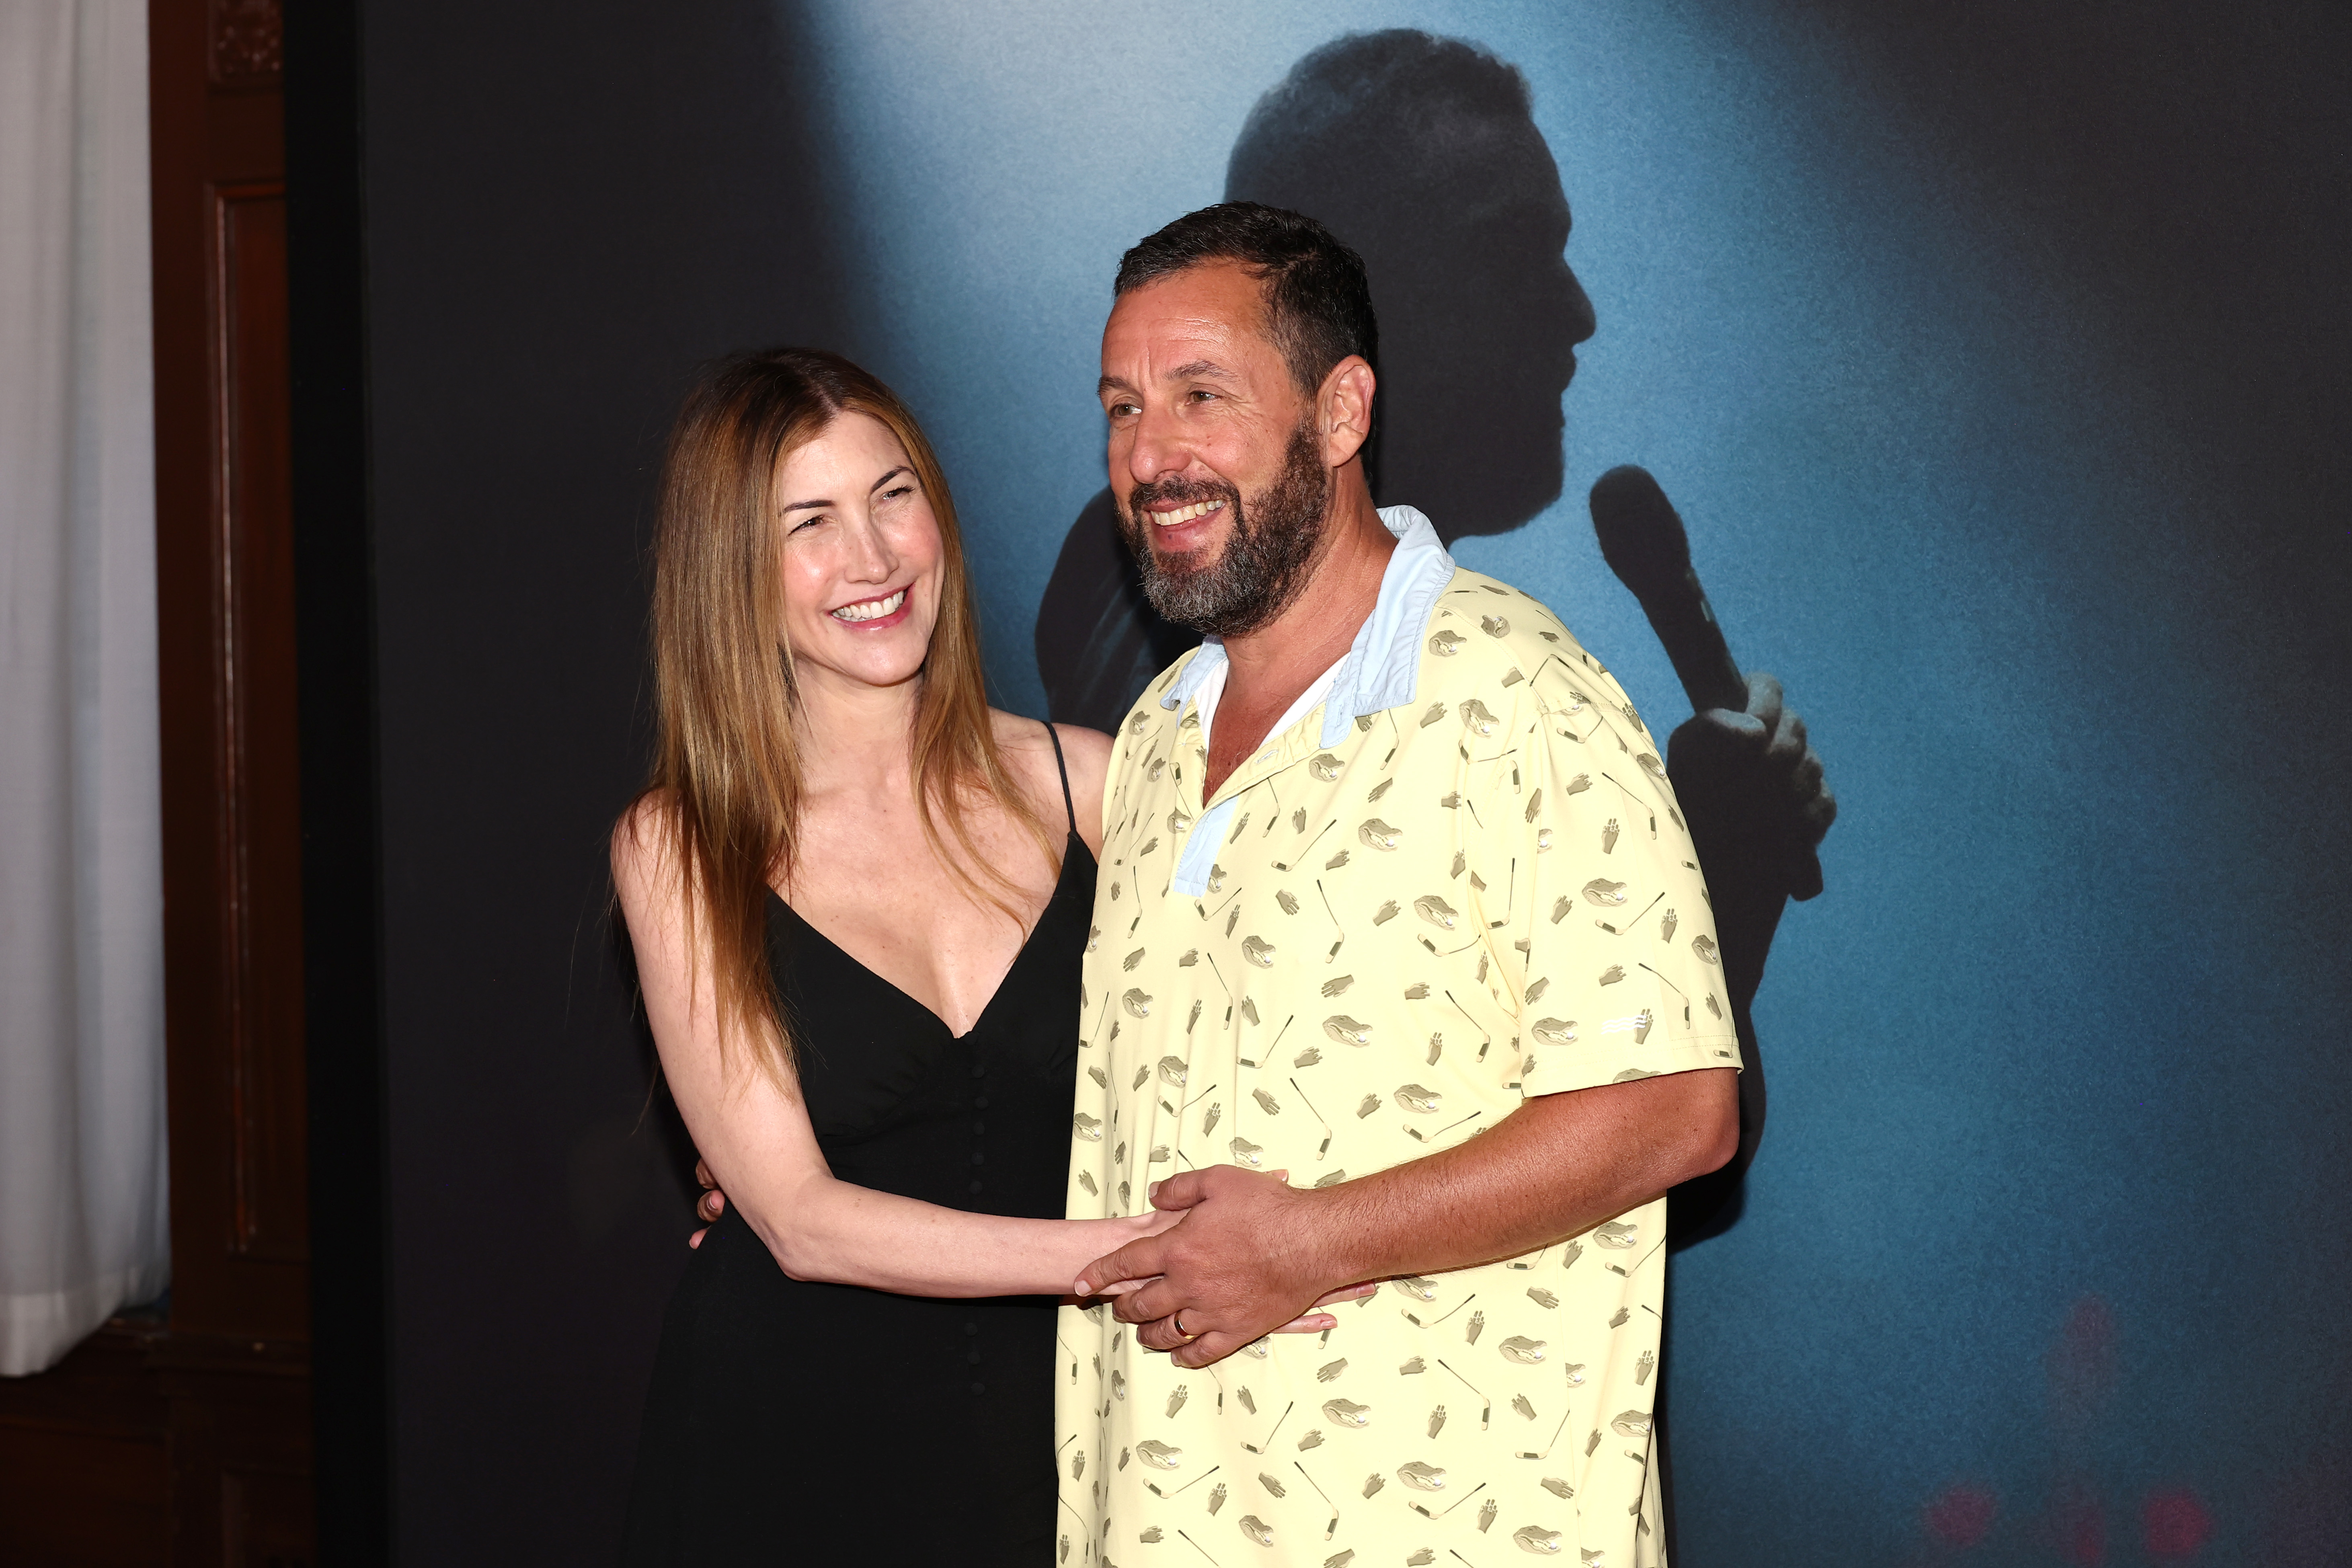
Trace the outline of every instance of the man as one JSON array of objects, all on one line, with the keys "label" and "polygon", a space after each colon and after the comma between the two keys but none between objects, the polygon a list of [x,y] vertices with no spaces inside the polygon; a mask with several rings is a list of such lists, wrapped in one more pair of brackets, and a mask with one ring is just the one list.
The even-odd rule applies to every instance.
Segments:
[{"label": "man", "polygon": [[[1225,195],[1308,214],[1364,258],[1380,321],[1380,418],[1360,458],[1374,496],[1431,507],[1439,541],[1515,531],[1550,507],[1563,487],[1561,396],[1577,371],[1576,347],[1594,334],[1594,310],[1564,255],[1570,208],[1519,70],[1477,45],[1408,28],[1345,35],[1307,52],[1254,107],[1231,150]],[[1736,1221],[1740,1182],[1765,1123],[1765,1082],[1750,1008],[1785,900],[1821,890],[1813,852],[1836,810],[1798,715],[1782,705],[1778,681],[1759,673],[1744,712],[1709,708],[1680,725],[1664,754],[1709,873],[1728,975],[1727,1000],[1742,1037],[1742,1149],[1727,1168],[1674,1195],[1674,1246],[1688,1245]],[[1036,617],[1034,645],[1053,718],[1103,730],[1115,728],[1146,683],[1199,639],[1150,607],[1108,488],[1088,503],[1066,537]]]},{"label": "man", "polygon": [[[1070,1215],[1185,1208],[1182,1225],[1089,1266],[1076,1293],[1141,1286],[1063,1312],[1056,1430],[1073,1561],[1129,1563],[1181,1539],[1217,1563],[1486,1562],[1506,1546],[1605,1568],[1662,1561],[1650,1431],[1663,1300],[1664,1192],[1725,1163],[1738,1141],[1737,1050],[1706,891],[1655,744],[1612,679],[1535,600],[1454,565],[1427,519],[1409,507],[1376,511],[1360,461],[1374,414],[1376,326],[1360,261],[1310,218],[1232,203],[1181,217],[1124,258],[1102,353],[1112,492],[1154,607],[1207,639],[1153,683],[1119,728],[1107,798],[1100,889],[1087,961]],[[1319,1338],[1267,1335],[1328,1290],[1367,1279],[1393,1281]]]},{"label": "man", "polygon": [[[1594,334],[1594,310],[1563,251],[1570,232],[1570,208],[1519,71],[1478,46],[1412,28],[1347,35],[1310,51],[1255,104],[1231,150],[1223,195],[1303,213],[1321,222],[1364,258],[1381,325],[1381,419],[1361,457],[1375,499],[1448,498],[1445,515],[1431,519],[1442,542],[1517,530],[1558,500],[1563,484],[1561,396],[1576,374],[1576,347]],[[1106,730],[1117,724],[1144,685],[1199,638],[1150,609],[1107,489],[1089,501],[1064,540],[1034,628],[1038,668],[1055,720]]]}]

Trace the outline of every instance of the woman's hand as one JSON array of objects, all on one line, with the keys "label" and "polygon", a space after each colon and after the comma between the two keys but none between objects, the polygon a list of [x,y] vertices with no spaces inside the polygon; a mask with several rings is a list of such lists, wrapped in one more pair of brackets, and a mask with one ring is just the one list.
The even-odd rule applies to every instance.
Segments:
[{"label": "woman's hand", "polygon": [[[1338,1320],[1333,1314],[1318,1310],[1310,1311],[1270,1331],[1277,1333],[1317,1333],[1336,1327]],[[1344,1302],[1361,1300],[1376,1293],[1380,1282],[1372,1281],[1346,1286],[1331,1291],[1318,1299],[1312,1305],[1318,1309]]]},{"label": "woman's hand", "polygon": [[709,1226],[720,1217],[726,1208],[726,1195],[719,1188],[706,1162],[698,1157],[695,1172],[697,1180],[704,1190],[695,1205],[695,1214],[704,1224],[689,1235],[688,1245],[691,1249],[698,1247]]},{"label": "woman's hand", "polygon": [[[695,1205],[695,1214],[705,1224],[689,1236],[688,1247],[698,1247],[710,1224],[714,1223],[725,1213],[727,1199],[705,1161],[698,1157],[695,1176],[703,1190]],[[1190,1211],[1183,1209],[1162,1210],[1154,1208],[1141,1215],[1125,1217],[1121,1223],[1133,1232],[1129,1239],[1139,1240],[1161,1235],[1184,1220]],[[1337,1326],[1337,1320],[1330,1314],[1314,1310],[1271,1331],[1288,1333],[1318,1333]],[[1377,1282],[1348,1286],[1329,1292],[1312,1304],[1318,1309],[1372,1295],[1378,1288]],[[1107,1298],[1137,1290],[1158,1278],[1117,1281],[1105,1289]]]}]

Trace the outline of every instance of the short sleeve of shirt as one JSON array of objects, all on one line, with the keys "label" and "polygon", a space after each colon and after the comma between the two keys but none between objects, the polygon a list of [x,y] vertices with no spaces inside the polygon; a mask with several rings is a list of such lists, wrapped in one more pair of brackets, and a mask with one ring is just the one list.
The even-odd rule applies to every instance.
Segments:
[{"label": "short sleeve of shirt", "polygon": [[1512,911],[1523,963],[1519,1016],[1523,1093],[1538,1096],[1680,1071],[1739,1065],[1712,914],[1695,850],[1654,742],[1613,679],[1579,651],[1549,659],[1532,681],[1517,714],[1532,774],[1517,821],[1488,825],[1512,838],[1519,864],[1534,866],[1530,899]]}]

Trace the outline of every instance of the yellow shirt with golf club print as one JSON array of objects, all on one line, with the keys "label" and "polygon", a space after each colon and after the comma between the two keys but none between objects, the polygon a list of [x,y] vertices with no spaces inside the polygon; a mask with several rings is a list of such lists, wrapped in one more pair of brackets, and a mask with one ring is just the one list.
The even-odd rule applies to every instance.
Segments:
[{"label": "yellow shirt with golf club print", "polygon": [[[1095,926],[1087,945],[1068,1214],[1076,1218],[1140,1213],[1151,1180],[1213,1163],[1287,1172],[1293,1184],[1328,1186],[1472,1139],[1532,1096],[1739,1061],[1704,884],[1654,742],[1612,677],[1531,597],[1454,564],[1420,513],[1398,507],[1381,514],[1400,540],[1375,608],[1322,705],[1267,742],[1203,802],[1205,747],[1194,696],[1223,654],[1212,640],[1156,679],[1116,736]],[[1662,1563],[1651,1434],[1665,1264],[1663,1199],[1541,1251],[1492,1265],[1393,1281],[1321,1335],[1271,1335],[1207,1370],[1180,1370],[1101,1307],[1062,1310],[1056,1376],[1064,1563],[1485,1566],[1531,1555],[1607,1568]]]}]

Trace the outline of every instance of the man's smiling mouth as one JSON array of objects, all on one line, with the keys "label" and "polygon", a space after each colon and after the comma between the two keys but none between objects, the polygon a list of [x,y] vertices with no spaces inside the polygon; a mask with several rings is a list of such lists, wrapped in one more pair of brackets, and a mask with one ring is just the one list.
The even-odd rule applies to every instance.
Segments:
[{"label": "man's smiling mouth", "polygon": [[850,623],[859,623],[886,617],[897,612],[906,601],[907,590],[902,588],[884,596],[841,606],[829,612],[836,619]]},{"label": "man's smiling mouth", "polygon": [[1223,509],[1225,501],[1221,498],[1182,505],[1168,511],[1153,511],[1150,513],[1154,525],[1161,527],[1174,527]]}]

